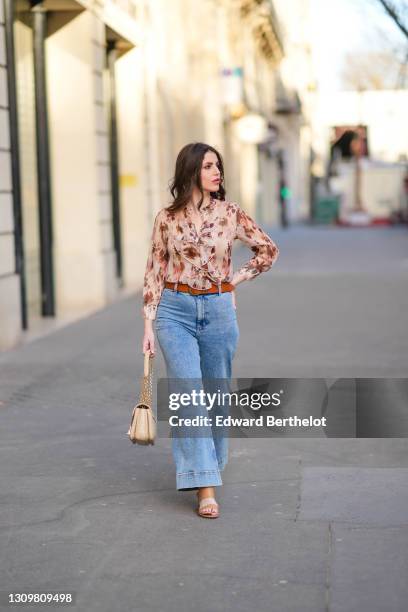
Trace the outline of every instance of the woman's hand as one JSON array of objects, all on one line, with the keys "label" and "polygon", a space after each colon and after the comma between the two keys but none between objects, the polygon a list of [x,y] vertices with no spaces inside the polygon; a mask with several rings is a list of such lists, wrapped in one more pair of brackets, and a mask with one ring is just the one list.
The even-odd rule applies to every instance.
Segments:
[{"label": "woman's hand", "polygon": [[143,338],[142,349],[143,353],[150,351],[151,354],[155,355],[155,338],[153,328],[153,324],[152,320],[146,319],[145,320],[144,336]]},{"label": "woman's hand", "polygon": [[[247,273],[243,273],[239,274],[240,273],[235,273],[231,282],[231,284],[235,287],[240,283],[248,279],[248,275]],[[236,310],[237,306],[236,305],[236,295],[235,288],[232,292],[232,300],[234,309]]]},{"label": "woman's hand", "polygon": [[248,279],[248,277],[247,273],[243,273],[239,274],[240,273],[235,273],[231,282],[234,286],[236,286],[242,282]]}]

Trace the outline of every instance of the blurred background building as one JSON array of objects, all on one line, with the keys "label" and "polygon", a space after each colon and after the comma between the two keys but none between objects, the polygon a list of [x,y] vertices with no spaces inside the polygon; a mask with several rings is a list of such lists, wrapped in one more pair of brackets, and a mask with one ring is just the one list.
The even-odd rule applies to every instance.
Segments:
[{"label": "blurred background building", "polygon": [[284,89],[277,85],[278,67],[284,53],[278,19],[270,1],[256,1],[126,0],[0,0],[1,187],[0,347],[7,348],[17,343],[26,330],[40,330],[100,308],[123,293],[140,288],[154,213],[170,202],[168,188],[178,150],[188,142],[199,140],[216,145],[225,156],[228,194],[259,219],[272,224],[280,222],[280,176],[290,164],[290,155],[297,156],[297,125],[288,127],[295,142],[289,157],[278,143],[284,138],[284,124],[301,109],[282,107],[286,102]]},{"label": "blurred background building", "polygon": [[[153,218],[158,210],[171,202],[168,189],[178,151],[185,143],[200,140],[219,148],[225,159],[227,197],[240,203],[257,221],[271,227],[311,221],[338,222],[352,210],[361,209],[386,218],[404,208],[407,146],[407,92],[401,78],[391,91],[370,91],[352,83],[347,92],[327,91],[322,78],[322,48],[330,47],[336,7],[328,18],[323,0],[90,0],[0,0],[0,348],[10,348],[33,332],[51,328],[95,310],[116,299],[141,288]],[[338,145],[346,130],[353,134],[351,155]]]},{"label": "blurred background building", "polygon": [[308,119],[311,135],[311,200],[310,217],[315,222],[370,226],[408,221],[408,124],[406,110],[408,102],[408,20],[407,3],[403,0],[348,0],[325,3],[318,0],[310,0],[310,49],[316,84],[309,93]]},{"label": "blurred background building", "polygon": [[136,2],[116,2],[53,0],[46,2],[1,0],[0,49],[2,49],[0,90],[2,123],[1,150],[1,208],[0,347],[11,346],[20,340],[22,330],[43,329],[45,321],[52,322],[67,320],[100,307],[116,296],[123,285],[136,282],[137,277],[127,255],[134,261],[141,257],[144,231],[147,223],[141,204],[144,200],[137,176],[143,149],[143,112],[139,108],[142,73],[140,55],[140,30]]}]

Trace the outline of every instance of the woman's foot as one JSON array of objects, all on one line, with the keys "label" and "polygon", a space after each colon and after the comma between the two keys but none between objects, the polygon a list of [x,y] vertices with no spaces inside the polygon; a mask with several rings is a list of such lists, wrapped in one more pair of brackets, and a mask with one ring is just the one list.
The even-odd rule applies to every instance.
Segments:
[{"label": "woman's foot", "polygon": [[197,512],[199,516],[206,518],[217,518],[219,515],[219,507],[216,501],[214,496],[215,492],[213,487],[200,487],[197,492],[198,503]]}]

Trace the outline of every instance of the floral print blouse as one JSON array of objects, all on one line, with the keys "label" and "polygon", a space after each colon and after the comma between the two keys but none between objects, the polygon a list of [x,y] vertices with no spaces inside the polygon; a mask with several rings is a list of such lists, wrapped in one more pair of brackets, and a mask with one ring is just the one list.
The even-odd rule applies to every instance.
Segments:
[{"label": "floral print blouse", "polygon": [[233,274],[231,256],[233,241],[238,238],[251,249],[255,255],[238,270],[245,275],[246,280],[251,280],[261,273],[269,270],[278,257],[279,249],[273,241],[237,203],[210,198],[209,203],[200,207],[202,226],[198,232],[193,221],[193,206],[190,202],[182,209],[175,212],[163,208],[157,214],[154,221],[151,243],[144,277],[142,314],[145,318],[154,320],[165,282],[186,283],[192,288],[201,289],[209,289],[214,282],[219,286],[222,281],[232,282]]}]

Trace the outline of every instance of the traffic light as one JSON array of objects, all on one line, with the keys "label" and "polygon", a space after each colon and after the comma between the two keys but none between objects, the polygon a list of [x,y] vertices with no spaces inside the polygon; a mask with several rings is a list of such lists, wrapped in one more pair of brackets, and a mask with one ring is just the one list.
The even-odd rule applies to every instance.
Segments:
[{"label": "traffic light", "polygon": [[283,200],[287,200],[291,198],[292,194],[290,188],[285,185],[281,187],[280,192],[281,197]]}]

